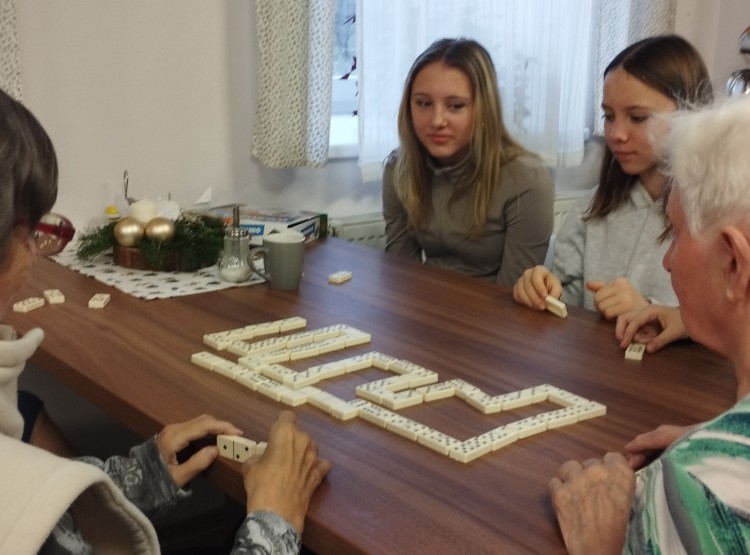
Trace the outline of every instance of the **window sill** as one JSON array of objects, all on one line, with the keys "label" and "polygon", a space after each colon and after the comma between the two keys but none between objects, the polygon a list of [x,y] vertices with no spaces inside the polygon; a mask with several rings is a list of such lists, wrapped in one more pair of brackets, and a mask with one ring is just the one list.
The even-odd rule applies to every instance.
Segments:
[{"label": "window sill", "polygon": [[329,160],[357,159],[358,155],[358,117],[347,114],[345,115],[334,115],[331,119],[329,146],[329,152],[328,156]]}]

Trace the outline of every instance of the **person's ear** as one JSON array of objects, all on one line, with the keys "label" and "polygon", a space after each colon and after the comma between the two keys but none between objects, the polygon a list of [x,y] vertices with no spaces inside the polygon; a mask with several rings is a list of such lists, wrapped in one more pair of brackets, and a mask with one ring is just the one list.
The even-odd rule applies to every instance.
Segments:
[{"label": "person's ear", "polygon": [[727,226],[720,229],[719,236],[721,244],[721,252],[724,258],[723,265],[725,293],[728,300],[750,299],[750,237],[737,226]]}]

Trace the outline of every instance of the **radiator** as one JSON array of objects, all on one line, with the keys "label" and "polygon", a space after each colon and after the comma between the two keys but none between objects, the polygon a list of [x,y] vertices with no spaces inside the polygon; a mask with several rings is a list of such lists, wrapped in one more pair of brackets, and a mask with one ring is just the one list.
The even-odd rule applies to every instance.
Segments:
[{"label": "radiator", "polygon": [[[381,250],[385,249],[385,226],[381,212],[343,217],[331,218],[329,225],[330,234],[348,241],[355,242]],[[554,206],[554,235],[558,232],[568,212],[578,200],[580,193],[576,192],[569,196],[557,197]]]},{"label": "radiator", "polygon": [[344,217],[332,218],[329,222],[329,231],[332,236],[338,237],[348,241],[357,243],[381,250],[385,249],[385,224],[381,213],[371,213]]}]

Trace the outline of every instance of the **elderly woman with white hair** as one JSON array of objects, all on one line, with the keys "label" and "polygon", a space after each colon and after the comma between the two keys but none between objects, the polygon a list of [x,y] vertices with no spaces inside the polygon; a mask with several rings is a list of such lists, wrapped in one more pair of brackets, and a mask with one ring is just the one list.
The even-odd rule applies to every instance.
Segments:
[{"label": "elderly woman with white hair", "polygon": [[[697,112],[680,114],[673,119],[666,145],[673,186],[666,211],[673,230],[672,242],[663,260],[680,303],[681,316],[690,337],[732,360],[738,383],[736,405],[710,422],[687,428],[663,426],[637,437],[625,447],[626,454],[609,453],[601,460],[567,461],[550,482],[550,492],[562,534],[570,553],[737,553],[750,551],[750,347],[750,136],[750,98],[740,98]],[[666,449],[653,463],[641,468],[649,451]]]},{"label": "elderly woman with white hair", "polygon": [[[42,329],[33,329],[18,339],[12,327],[0,324],[0,495],[3,504],[0,514],[0,553],[22,554],[159,553],[158,539],[146,515],[169,509],[188,493],[182,488],[215,460],[219,453],[216,445],[202,448],[182,462],[177,456],[191,441],[210,435],[243,433],[231,423],[205,415],[183,423],[168,425],[156,436],[133,448],[128,457],[112,457],[106,461],[89,458],[70,461],[21,440],[24,422],[17,403],[17,380],[25,365],[43,339]],[[25,107],[0,90],[0,312],[1,316],[27,277],[38,253],[44,253],[62,231],[43,218],[56,201],[58,171],[54,147],[41,125]],[[331,467],[328,461],[318,457],[316,444],[296,427],[294,413],[284,411],[271,429],[268,444],[262,458],[249,460],[243,465],[247,515],[237,534],[232,554],[257,553],[295,553],[301,549],[301,535],[309,500]]]}]

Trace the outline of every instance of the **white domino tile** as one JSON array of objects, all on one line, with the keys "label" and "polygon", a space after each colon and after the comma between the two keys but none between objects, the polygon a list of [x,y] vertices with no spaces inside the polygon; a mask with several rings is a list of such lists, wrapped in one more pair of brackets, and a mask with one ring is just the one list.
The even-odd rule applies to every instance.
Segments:
[{"label": "white domino tile", "polygon": [[455,396],[455,385],[448,382],[443,382],[430,385],[422,386],[415,389],[424,395],[423,396],[425,402],[449,398]]},{"label": "white domino tile", "polygon": [[42,307],[46,304],[44,298],[38,297],[32,297],[19,301],[13,304],[13,311],[16,312],[25,313]]},{"label": "white domino tile", "polygon": [[[549,384],[544,384],[492,396],[460,378],[439,382],[438,373],[411,362],[374,351],[316,365],[300,371],[281,364],[371,342],[370,334],[343,323],[275,337],[265,336],[302,329],[307,325],[304,318],[295,317],[206,334],[202,342],[218,351],[224,350],[239,356],[236,363],[209,351],[191,354],[191,363],[235,380],[237,384],[288,406],[310,405],[341,421],[359,418],[460,462],[467,463],[489,453],[536,434],[606,414],[606,406]],[[462,441],[394,412],[404,408],[457,396],[482,414],[493,414],[547,401],[556,404],[560,408],[500,426],[466,440]],[[347,401],[313,386],[321,381],[372,367],[391,372],[391,376],[355,387],[356,399]],[[239,461],[263,451],[265,444],[231,436],[217,436],[220,455]]]},{"label": "white domino tile", "polygon": [[437,430],[432,429],[422,433],[417,438],[418,443],[425,446],[444,455],[448,455],[451,449],[461,444],[460,441]]},{"label": "white domino tile", "polygon": [[526,418],[513,423],[518,429],[518,437],[521,439],[543,432],[547,430],[547,420],[543,413],[535,416]]},{"label": "white domino tile", "polygon": [[340,420],[350,420],[354,418],[358,417],[360,408],[351,404],[351,402],[344,402],[340,403],[331,405],[331,416]]},{"label": "white domino tile", "polygon": [[630,360],[638,361],[642,360],[643,356],[645,352],[645,345],[643,344],[633,342],[627,347],[625,351],[625,359]]},{"label": "white domino tile", "polygon": [[215,372],[235,381],[239,375],[249,372],[254,372],[241,365],[228,360],[224,360],[215,364],[212,369]]},{"label": "white domino tile", "polygon": [[450,458],[460,462],[467,463],[480,457],[492,451],[493,448],[491,439],[485,436],[477,436],[464,441],[452,447],[448,454]]},{"label": "white domino tile", "polygon": [[383,396],[382,403],[385,407],[392,410],[396,410],[417,405],[423,403],[424,399],[422,394],[415,390],[406,390],[408,391],[394,392],[388,391],[388,394]]},{"label": "white domino tile", "polygon": [[553,429],[568,425],[573,424],[579,421],[579,412],[575,406],[571,406],[546,413],[548,424],[548,429]]},{"label": "white domino tile", "polygon": [[429,431],[429,427],[413,420],[402,416],[398,416],[400,417],[389,420],[386,425],[386,429],[396,434],[406,438],[412,441],[417,441],[418,436]]},{"label": "white domino tile", "polygon": [[490,441],[492,446],[492,451],[497,450],[513,443],[519,439],[519,433],[518,428],[512,425],[508,425],[504,426],[501,426],[487,432],[477,437],[483,437]]},{"label": "white domino tile", "polygon": [[301,329],[305,327],[307,323],[305,318],[299,317],[292,317],[290,318],[284,319],[277,322],[279,325],[279,331],[282,332],[289,331],[297,329]]},{"label": "white domino tile", "polygon": [[105,307],[110,301],[110,294],[106,293],[100,293],[94,295],[88,302],[88,308],[101,309]]},{"label": "white domino tile", "polygon": [[57,289],[49,289],[43,291],[43,296],[48,304],[60,304],[65,302],[65,297],[61,290]]}]

